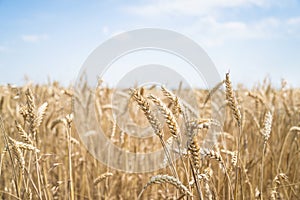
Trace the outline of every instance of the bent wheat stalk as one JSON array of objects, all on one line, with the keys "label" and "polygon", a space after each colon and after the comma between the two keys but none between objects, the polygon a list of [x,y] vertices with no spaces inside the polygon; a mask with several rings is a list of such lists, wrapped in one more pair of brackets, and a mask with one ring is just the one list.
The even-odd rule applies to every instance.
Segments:
[{"label": "bent wheat stalk", "polygon": [[170,168],[172,172],[172,174],[176,177],[178,177],[178,175],[168,149],[163,138],[163,133],[161,127],[161,125],[159,121],[156,117],[151,111],[149,102],[141,95],[139,91],[135,89],[131,89],[131,93],[132,97],[137,103],[139,107],[143,112],[155,133],[159,138],[162,146],[164,150],[168,160],[170,164]]},{"label": "bent wheat stalk", "polygon": [[190,197],[194,196],[193,195],[192,192],[188,190],[188,189],[181,181],[174,177],[167,175],[155,175],[157,176],[152,176],[150,180],[144,187],[140,194],[139,193],[138,199],[140,199],[145,189],[151,185],[155,184],[159,184],[168,183],[174,186],[178,189],[184,194]]}]

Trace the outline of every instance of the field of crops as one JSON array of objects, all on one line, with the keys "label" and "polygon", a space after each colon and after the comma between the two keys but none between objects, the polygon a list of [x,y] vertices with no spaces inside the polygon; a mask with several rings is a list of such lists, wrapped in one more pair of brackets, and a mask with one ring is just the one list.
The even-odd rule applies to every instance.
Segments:
[{"label": "field of crops", "polygon": [[[138,122],[149,126],[155,135],[149,138],[135,138],[121,130],[111,117],[111,111],[115,108],[109,104],[113,90],[100,85],[95,92],[95,102],[88,99],[80,98],[72,88],[61,87],[57,82],[46,85],[37,85],[30,83],[21,87],[6,85],[0,86],[0,146],[1,150],[0,171],[0,199],[7,199],[204,199],[300,199],[300,89],[290,87],[283,81],[281,88],[274,88],[268,80],[248,90],[242,87],[233,88],[228,73],[222,82],[211,91],[201,90],[194,91],[197,97],[193,105],[184,104],[177,96],[177,90],[172,91],[165,88],[139,88],[128,90],[127,94],[132,118]],[[87,115],[75,116],[72,110],[72,100],[80,103],[83,110],[91,106],[96,109],[97,121],[108,138],[117,146],[127,151],[147,153],[159,149],[165,150],[166,158],[166,167],[155,172],[141,173],[128,173],[112,169],[98,161],[88,152],[77,133],[74,119],[82,117],[88,119]],[[224,94],[218,96],[224,116],[224,121],[211,117],[212,100],[218,92]],[[214,135],[213,145],[204,144],[209,133]],[[171,140],[178,145],[177,152],[173,153],[174,148],[169,146]],[[178,153],[179,157],[176,161],[171,161],[172,154]],[[195,104],[201,110],[200,114],[192,110]],[[180,143],[183,137],[187,138],[187,143]],[[86,86],[82,92],[92,92]],[[139,163],[146,167],[152,163]],[[99,144],[95,150],[104,148]],[[111,156],[112,161],[119,158]]]}]

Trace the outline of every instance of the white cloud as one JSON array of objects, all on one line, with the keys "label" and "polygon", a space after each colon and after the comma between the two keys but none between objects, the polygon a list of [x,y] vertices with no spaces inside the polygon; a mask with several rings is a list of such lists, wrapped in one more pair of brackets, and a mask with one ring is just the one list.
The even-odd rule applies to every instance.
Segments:
[{"label": "white cloud", "polygon": [[292,18],[291,18],[287,20],[287,24],[292,25],[300,25],[300,17],[294,17]]},{"label": "white cloud", "polygon": [[214,46],[218,46],[223,44],[229,40],[238,40],[261,39],[267,39],[277,37],[279,37],[281,32],[279,32],[282,22],[278,19],[274,18],[267,18],[257,21],[250,23],[249,21],[248,23],[240,21],[231,21],[221,22],[217,21],[214,17],[205,17],[199,19],[193,23],[186,26],[183,31],[189,35],[200,41],[205,45],[209,47]]},{"label": "white cloud", "polygon": [[[246,7],[258,7],[262,9],[272,7],[280,7],[291,6],[294,0],[287,0],[285,1],[275,0],[212,0],[208,1],[192,0],[149,0],[144,3],[139,5],[129,6],[124,9],[128,12],[144,17],[150,17],[149,19],[155,22],[158,17],[162,21],[167,18],[167,23],[165,27],[179,30],[209,46],[218,46],[223,44],[229,40],[269,39],[290,36],[300,35],[300,17],[297,17],[286,20],[276,16],[277,17],[264,16],[259,19],[242,20],[236,16],[235,20],[226,19],[223,12],[225,8],[235,8],[240,9]],[[183,19],[186,19],[184,24],[182,24]],[[180,17],[178,21],[177,22],[176,17]]]},{"label": "white cloud", "polygon": [[211,0],[207,1],[191,0],[152,0],[147,3],[142,5],[136,6],[129,6],[125,7],[125,10],[131,13],[136,14],[143,16],[157,16],[163,14],[169,14],[178,15],[176,14],[193,15],[209,14],[219,9],[226,8],[243,7],[250,6],[267,7],[277,3],[279,1],[275,0],[271,1],[272,0]]},{"label": "white cloud", "polygon": [[290,36],[295,36],[299,38],[300,36],[300,16],[296,17],[289,18],[286,22],[286,28],[287,32],[289,35]]},{"label": "white cloud", "polygon": [[21,38],[24,42],[30,42],[34,43],[39,42],[43,40],[47,40],[49,38],[47,34],[42,34],[40,35],[34,34],[30,35],[22,35]]}]

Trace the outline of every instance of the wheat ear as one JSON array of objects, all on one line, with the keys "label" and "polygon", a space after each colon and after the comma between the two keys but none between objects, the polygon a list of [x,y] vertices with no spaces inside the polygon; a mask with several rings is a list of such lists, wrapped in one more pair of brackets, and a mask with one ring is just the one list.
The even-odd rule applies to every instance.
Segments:
[{"label": "wheat ear", "polygon": [[143,192],[148,186],[155,184],[159,184],[168,183],[174,186],[186,195],[189,195],[187,196],[191,197],[193,196],[192,192],[190,192],[188,188],[179,180],[172,176],[166,175],[157,175],[152,177],[151,177],[150,181],[145,185],[142,191],[139,195],[138,199],[140,199]]},{"label": "wheat ear", "polygon": [[30,144],[33,144],[33,142],[30,137],[28,133],[27,135],[27,133],[17,121],[15,121],[16,127],[21,137],[22,137],[24,141]]},{"label": "wheat ear", "polygon": [[36,116],[34,120],[34,127],[37,129],[41,124],[45,115],[48,105],[48,103],[46,102],[40,106],[37,111]]},{"label": "wheat ear", "polygon": [[163,133],[161,127],[161,125],[159,121],[156,117],[151,111],[149,102],[141,95],[139,91],[135,89],[131,89],[131,94],[132,98],[136,101],[139,107],[143,112],[153,129],[155,134],[158,136],[162,145],[166,155],[171,166],[170,169],[171,169],[174,176],[178,177],[174,164],[170,156],[170,154],[163,139]]},{"label": "wheat ear", "polygon": [[29,89],[27,89],[25,95],[26,95],[27,111],[27,121],[29,122],[29,126],[30,132],[35,137],[36,132],[35,121],[36,116],[35,111],[35,100],[32,91]]},{"label": "wheat ear", "polygon": [[278,188],[282,183],[282,181],[287,181],[288,179],[287,175],[283,173],[278,173],[280,174],[276,175],[272,182],[272,188],[270,198],[271,200],[275,200],[279,198],[277,198],[278,196]]},{"label": "wheat ear", "polygon": [[173,105],[172,111],[175,117],[179,117],[177,116],[182,113],[182,109],[180,105],[179,99],[175,94],[168,90],[163,86],[162,85],[161,89],[164,95],[165,96],[170,100]]},{"label": "wheat ear", "polygon": [[109,172],[105,172],[107,173],[102,174],[95,179],[93,183],[95,185],[97,185],[101,182],[107,178],[111,176],[113,176],[113,174]]},{"label": "wheat ear", "polygon": [[175,117],[168,107],[157,97],[153,95],[149,95],[148,97],[158,108],[163,115],[165,119],[171,134],[172,134],[172,136],[176,138],[177,137],[179,132],[179,128]]},{"label": "wheat ear", "polygon": [[22,153],[21,149],[16,143],[16,141],[9,137],[8,138],[9,145],[12,150],[13,154],[14,154],[17,161],[18,161],[19,167],[21,169],[23,176],[25,173],[25,159]]},{"label": "wheat ear", "polygon": [[265,116],[263,130],[262,129],[262,134],[264,138],[264,142],[265,144],[268,140],[270,136],[272,125],[272,113],[269,111],[268,111]]},{"label": "wheat ear", "polygon": [[237,100],[235,94],[233,90],[232,84],[230,80],[229,73],[226,73],[225,85],[226,87],[226,99],[228,103],[229,106],[233,112],[234,117],[236,120],[239,127],[241,126],[241,114],[239,109],[238,106]]},{"label": "wheat ear", "polygon": [[189,143],[188,149],[191,155],[192,164],[195,169],[195,170],[198,175],[200,168],[200,154],[199,156],[200,149],[198,143],[197,137],[195,134],[191,140],[190,145]]},{"label": "wheat ear", "polygon": [[154,133],[160,137],[162,137],[161,126],[159,121],[153,114],[150,109],[150,105],[148,101],[136,90],[135,89],[131,89],[131,93],[132,97],[137,103],[139,107],[144,113],[144,114],[152,127],[154,131]]}]

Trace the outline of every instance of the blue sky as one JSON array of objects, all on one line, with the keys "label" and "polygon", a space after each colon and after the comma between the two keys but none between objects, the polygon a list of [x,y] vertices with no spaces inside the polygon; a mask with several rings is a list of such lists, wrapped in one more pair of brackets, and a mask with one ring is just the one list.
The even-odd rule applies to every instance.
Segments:
[{"label": "blue sky", "polygon": [[202,46],[214,62],[220,74],[224,75],[229,69],[235,82],[239,82],[251,86],[269,76],[274,84],[280,84],[281,79],[285,78],[293,87],[300,87],[300,2],[296,0],[213,0],[209,1],[183,0],[170,0],[120,1],[115,0],[105,1],[53,0],[49,1],[29,0],[25,1],[7,0],[0,0],[0,84],[9,83],[24,84],[24,74],[37,83],[46,83],[49,78],[67,84],[74,81],[84,61],[93,50],[103,42],[118,33],[135,29],[149,27],[170,29],[186,35]]}]

